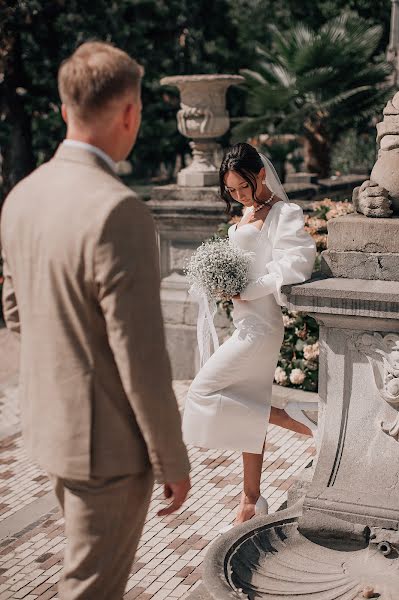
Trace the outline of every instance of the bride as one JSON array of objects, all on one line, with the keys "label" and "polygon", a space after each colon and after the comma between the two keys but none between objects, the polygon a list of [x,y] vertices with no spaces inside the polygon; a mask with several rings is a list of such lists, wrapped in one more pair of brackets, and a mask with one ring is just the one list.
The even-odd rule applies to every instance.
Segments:
[{"label": "bride", "polygon": [[242,496],[235,523],[242,523],[258,513],[267,513],[267,503],[260,492],[260,484],[264,447],[268,422],[306,434],[311,434],[310,423],[306,418],[294,419],[284,410],[271,407],[272,383],[284,332],[281,308],[286,302],[280,286],[306,281],[311,275],[316,254],[315,242],[304,230],[303,210],[297,205],[290,203],[271,163],[248,143],[237,143],[226,152],[220,168],[220,181],[221,195],[230,210],[233,199],[244,206],[241,222],[229,228],[230,241],[254,255],[249,274],[251,280],[243,293],[233,298],[233,313],[234,333],[204,364],[193,381],[188,391],[183,419],[184,442],[200,447],[240,451],[243,457],[244,482]]}]

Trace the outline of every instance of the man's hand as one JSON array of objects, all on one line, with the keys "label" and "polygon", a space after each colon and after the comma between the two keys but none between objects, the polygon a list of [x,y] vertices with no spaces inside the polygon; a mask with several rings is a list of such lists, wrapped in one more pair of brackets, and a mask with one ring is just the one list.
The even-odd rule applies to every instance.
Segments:
[{"label": "man's hand", "polygon": [[173,483],[164,483],[164,495],[166,499],[170,499],[172,500],[171,504],[167,507],[158,511],[157,515],[160,517],[166,516],[176,511],[181,507],[185,500],[191,487],[190,477],[189,478]]}]

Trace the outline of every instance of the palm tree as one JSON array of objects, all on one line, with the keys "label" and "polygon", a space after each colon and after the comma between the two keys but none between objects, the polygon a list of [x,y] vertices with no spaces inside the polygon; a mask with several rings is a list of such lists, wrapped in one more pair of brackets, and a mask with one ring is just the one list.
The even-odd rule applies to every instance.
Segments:
[{"label": "palm tree", "polygon": [[257,47],[259,59],[256,71],[247,69],[240,71],[246,77],[248,117],[242,119],[233,132],[235,138],[249,137],[263,133],[296,133],[302,136],[305,150],[305,160],[307,168],[323,177],[329,174],[332,147],[342,133],[350,128],[362,129],[381,110],[391,89],[387,78],[391,70],[390,64],[375,55],[382,33],[381,26],[370,26],[368,22],[353,13],[347,13],[330,21],[315,32],[303,24],[298,24],[288,31],[282,31],[272,26],[272,49]]}]

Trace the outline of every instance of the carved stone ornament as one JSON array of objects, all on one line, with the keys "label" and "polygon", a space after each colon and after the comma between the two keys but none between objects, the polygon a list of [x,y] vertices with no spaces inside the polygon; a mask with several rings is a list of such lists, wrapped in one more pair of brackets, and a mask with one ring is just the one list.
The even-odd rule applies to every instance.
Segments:
[{"label": "carved stone ornament", "polygon": [[377,141],[379,148],[378,157],[370,176],[370,180],[365,181],[361,186],[354,189],[353,196],[353,203],[356,211],[370,217],[389,217],[393,215],[399,215],[399,91],[387,104],[383,112],[383,120],[377,124]]},{"label": "carved stone ornament", "polygon": [[399,532],[396,530],[382,528],[376,527],[370,527],[370,545],[376,545],[378,550],[385,556],[390,556],[391,558],[394,554],[397,558],[399,555]]},{"label": "carved stone ornament", "polygon": [[197,186],[216,185],[218,181],[218,170],[214,163],[214,156],[219,147],[215,140],[223,135],[228,131],[230,123],[229,115],[225,105],[226,91],[230,85],[244,82],[243,77],[235,75],[193,75],[189,76],[180,76],[166,77],[161,80],[161,84],[174,86],[179,89],[181,97],[180,109],[177,114],[177,123],[179,132],[186,137],[191,138],[190,146],[193,152],[193,162],[178,174],[178,181],[179,185]]},{"label": "carved stone ornament", "polygon": [[[354,338],[354,344],[357,350],[365,355],[372,368],[376,387],[382,399],[399,412],[399,335],[395,333],[390,333],[384,336],[378,333],[371,334],[365,333]],[[390,423],[382,422],[381,426],[384,432],[399,441],[399,413],[394,421]]]},{"label": "carved stone ornament", "polygon": [[[395,532],[387,530],[373,531],[375,538],[367,547],[366,542],[352,548],[348,540],[337,540],[335,548],[333,540],[322,545],[309,540],[298,531],[297,522],[276,522],[273,526],[259,527],[234,545],[228,555],[225,566],[229,583],[234,593],[216,596],[222,600],[226,600],[234,597],[264,600],[293,600],[297,598],[303,600],[355,600],[368,597],[384,600],[397,600],[397,593],[399,582],[399,562],[397,553]],[[372,595],[364,595],[365,590],[373,590]],[[342,544],[342,550],[337,548]]]}]

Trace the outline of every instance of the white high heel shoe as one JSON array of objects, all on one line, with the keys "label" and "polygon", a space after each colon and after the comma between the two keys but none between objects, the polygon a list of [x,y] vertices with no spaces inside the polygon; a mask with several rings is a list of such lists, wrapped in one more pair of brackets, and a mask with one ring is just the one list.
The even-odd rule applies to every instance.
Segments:
[{"label": "white high heel shoe", "polygon": [[316,424],[311,420],[307,416],[304,412],[304,410],[317,411],[318,409],[318,402],[307,403],[304,406],[304,403],[292,402],[288,402],[284,409],[285,413],[295,420],[303,424],[310,429],[317,445],[318,437],[318,428]]},{"label": "white high heel shoe", "polygon": [[268,503],[266,499],[261,495],[260,495],[255,505],[255,515],[267,515],[269,511]]},{"label": "white high heel shoe", "polygon": [[[269,509],[267,500],[261,495],[260,495],[255,505],[255,516],[263,515],[267,515]],[[225,533],[229,531],[235,527],[235,524],[229,524],[219,530],[219,533]]]}]

